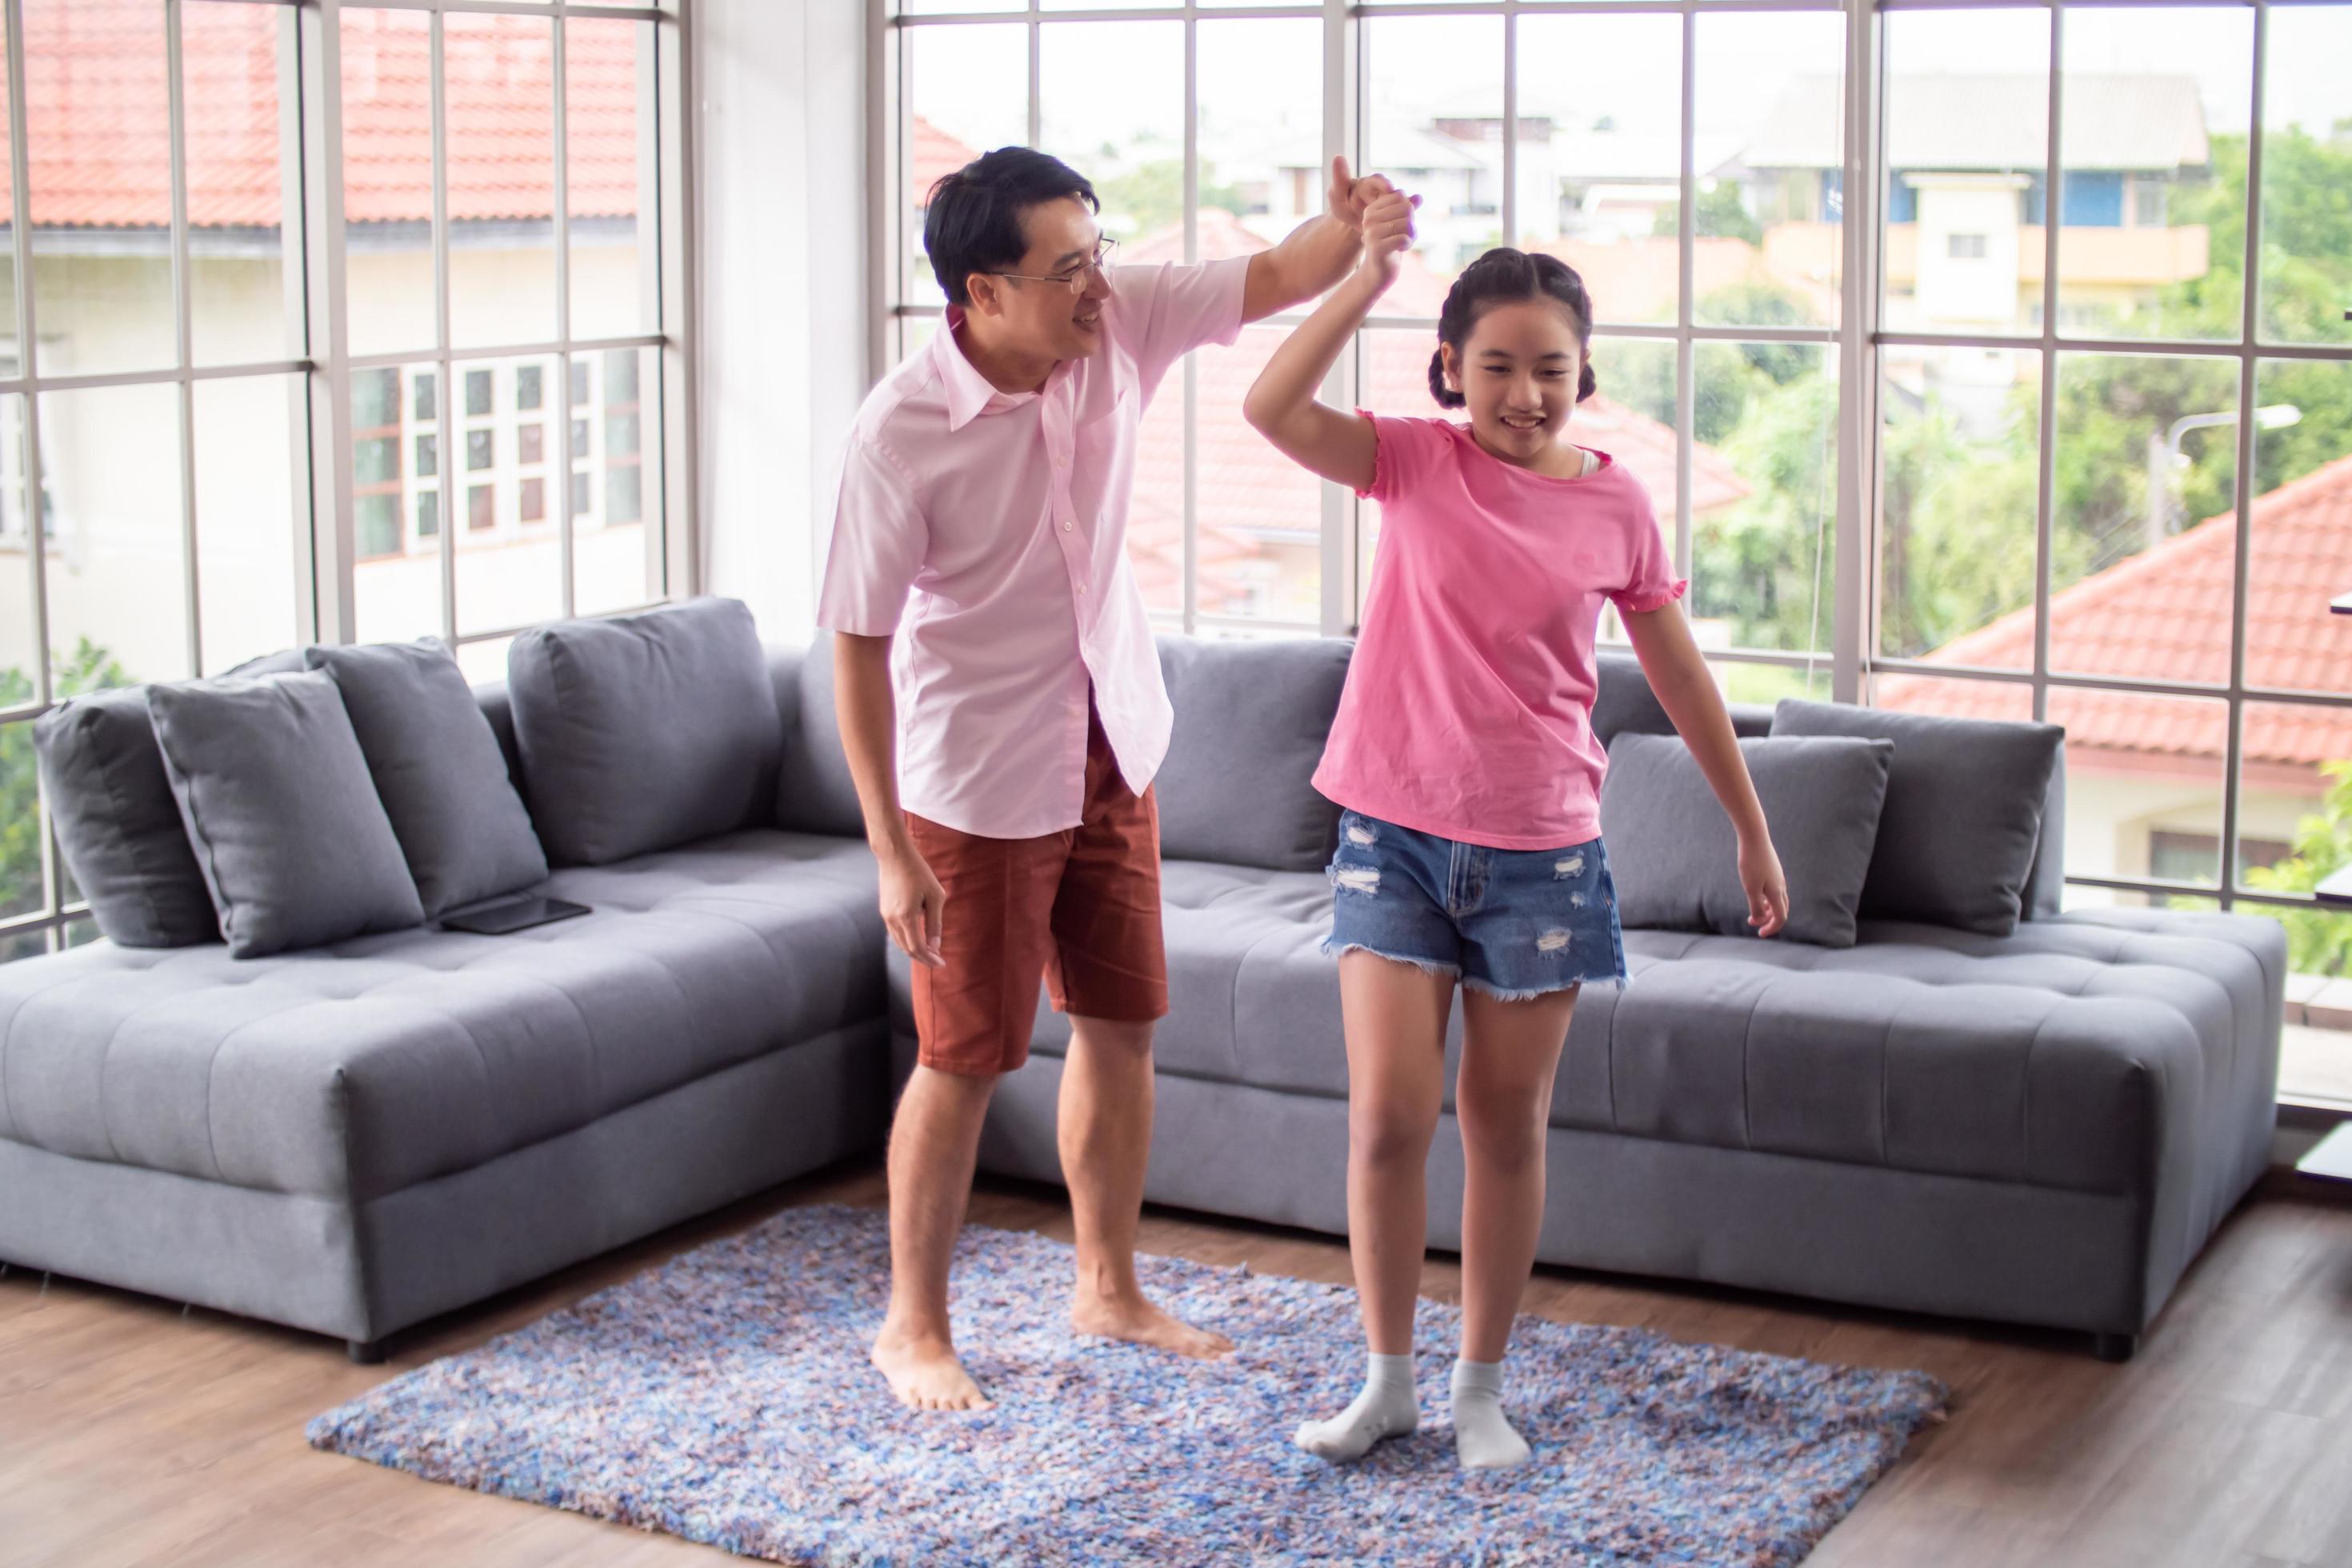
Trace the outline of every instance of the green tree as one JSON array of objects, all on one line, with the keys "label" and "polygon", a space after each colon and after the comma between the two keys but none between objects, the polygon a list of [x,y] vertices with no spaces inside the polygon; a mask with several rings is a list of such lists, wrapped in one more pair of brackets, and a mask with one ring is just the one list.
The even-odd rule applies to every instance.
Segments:
[{"label": "green tree", "polygon": [[[1700,237],[1737,237],[1759,247],[1762,243],[1762,227],[1757,217],[1747,209],[1738,183],[1727,180],[1715,183],[1701,191],[1694,211],[1694,233]],[[1678,200],[1663,205],[1654,218],[1653,236],[1670,237],[1679,234],[1680,205]]]},{"label": "green tree", "polygon": [[[1163,160],[1141,164],[1118,176],[1097,184],[1097,192],[1104,216],[1128,218],[1134,224],[1129,237],[1137,239],[1177,229],[1183,218],[1183,163],[1180,160]],[[1204,162],[1202,167],[1200,202],[1203,208],[1216,207],[1246,216],[1247,205],[1234,186],[1214,183],[1213,165]]]},{"label": "green tree", "polygon": [[[2273,890],[2308,893],[2325,878],[2352,862],[2352,760],[2322,763],[2320,772],[2331,782],[2319,812],[2299,821],[2292,855],[2270,867],[2249,868],[2245,879],[2248,886]],[[2317,910],[2273,910],[2288,932],[2291,970],[2305,974],[2340,975],[2352,972],[2352,915]]]},{"label": "green tree", "polygon": [[[0,913],[21,914],[38,907],[42,901],[37,772],[30,722],[21,721],[0,726]],[[82,637],[70,656],[56,656],[56,693],[62,698],[133,683],[122,667],[104,649]],[[13,668],[0,668],[0,707],[16,707],[29,702],[35,695],[34,682],[24,670]]]}]

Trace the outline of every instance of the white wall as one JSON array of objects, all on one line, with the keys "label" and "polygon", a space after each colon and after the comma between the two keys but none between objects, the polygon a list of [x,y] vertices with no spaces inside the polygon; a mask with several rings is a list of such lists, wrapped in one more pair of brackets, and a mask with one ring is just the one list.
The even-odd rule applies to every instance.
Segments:
[{"label": "white wall", "polygon": [[698,158],[701,549],[708,591],[745,600],[771,640],[802,641],[813,631],[817,570],[843,438],[866,387],[866,316],[872,304],[865,250],[865,5],[845,0],[709,0],[696,8]]}]

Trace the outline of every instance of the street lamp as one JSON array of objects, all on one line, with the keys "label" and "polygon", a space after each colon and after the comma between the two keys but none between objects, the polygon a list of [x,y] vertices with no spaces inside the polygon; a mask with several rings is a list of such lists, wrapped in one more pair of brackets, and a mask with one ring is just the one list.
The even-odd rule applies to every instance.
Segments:
[{"label": "street lamp", "polygon": [[[2236,424],[2239,416],[2233,411],[2185,416],[2174,421],[2162,439],[2152,432],[2147,438],[2147,489],[2146,542],[2150,548],[2162,542],[2170,532],[2169,506],[2173,475],[2189,465],[2179,449],[2181,437],[2190,430]],[[2302,415],[2298,406],[2290,405],[2258,406],[2254,416],[2258,430],[2284,428],[2299,423]]]}]

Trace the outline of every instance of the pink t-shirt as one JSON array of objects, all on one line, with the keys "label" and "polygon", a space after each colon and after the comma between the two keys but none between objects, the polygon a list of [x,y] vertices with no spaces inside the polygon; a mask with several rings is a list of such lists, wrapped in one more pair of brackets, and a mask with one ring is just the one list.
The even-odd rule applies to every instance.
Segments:
[{"label": "pink t-shirt", "polygon": [[1378,443],[1375,479],[1363,494],[1382,503],[1382,528],[1362,626],[1333,728],[1313,784],[1339,805],[1421,832],[1500,849],[1549,849],[1595,838],[1605,755],[1590,725],[1597,682],[1593,646],[1603,596],[1625,612],[1654,611],[1685,593],[1643,487],[1604,452],[1595,471],[1578,479],[1549,478],[1502,461],[1478,446],[1468,428],[1444,419],[1372,416]]}]

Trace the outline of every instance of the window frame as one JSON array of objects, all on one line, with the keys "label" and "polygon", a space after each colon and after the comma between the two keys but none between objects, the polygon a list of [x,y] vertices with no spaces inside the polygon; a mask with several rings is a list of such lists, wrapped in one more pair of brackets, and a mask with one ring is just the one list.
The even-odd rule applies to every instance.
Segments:
[{"label": "window frame", "polygon": [[[2045,253],[2033,326],[1992,332],[1906,332],[1886,328],[1885,96],[1888,68],[1885,16],[1899,11],[2044,10],[2050,16],[2045,172],[2064,172],[2062,107],[2071,73],[2063,58],[2065,19],[2092,0],[1334,0],[1230,9],[1183,1],[1095,11],[1031,0],[1013,9],[964,12],[936,0],[929,14],[900,16],[891,0],[868,0],[868,235],[878,274],[867,338],[868,385],[898,360],[910,329],[943,317],[941,306],[918,302],[909,263],[911,110],[907,37],[923,26],[987,23],[1029,30],[1028,135],[1034,145],[1041,124],[1041,29],[1161,18],[1184,23],[1187,110],[1184,138],[1185,259],[1196,261],[1200,197],[1198,24],[1240,17],[1319,17],[1323,23],[1324,156],[1363,162],[1368,69],[1360,24],[1393,15],[1502,20],[1503,41],[1501,234],[1517,239],[1518,22],[1527,16],[1650,13],[1683,16],[1680,300],[1674,326],[1607,328],[1609,335],[1670,342],[1676,352],[1679,498],[1669,529],[1678,574],[1692,567],[1693,348],[1700,342],[1790,341],[1835,348],[1839,376],[1833,583],[1829,586],[1829,648],[1809,652],[1708,647],[1708,662],[1827,673],[1832,700],[1860,704],[1880,673],[2028,685],[2034,719],[2046,719],[2052,689],[2071,689],[2223,699],[2229,707],[2220,831],[2225,869],[2216,887],[2187,889],[2152,878],[2069,876],[2068,884],[2158,897],[2189,893],[2257,912],[2319,910],[2315,901],[2244,885],[2241,823],[2243,716],[2249,701],[2352,709],[2352,695],[2261,687],[2245,679],[2250,530],[2235,529],[2229,679],[2207,683],[2053,671],[2050,648],[2058,370],[2063,353],[2091,352],[2212,357],[2238,362],[2238,408],[2256,407],[2256,370],[2265,361],[2314,360],[2352,363],[2352,344],[2267,342],[2261,334],[2263,109],[2272,13],[2319,0],[2134,0],[2134,4],[2251,10],[2253,19],[2242,322],[2234,340],[2105,339],[2082,331],[2058,310],[2060,223],[2042,224]],[[1962,667],[1879,654],[1882,347],[2038,352],[2041,384],[2032,668],[2021,669]],[[1696,17],[1736,12],[1840,13],[1845,20],[1840,322],[1825,330],[1720,327],[1693,323]],[[1198,414],[1192,359],[1186,357],[1180,384],[1185,409],[1183,613],[1153,619],[1174,632],[1355,632],[1360,503],[1337,485],[1322,485],[1322,612],[1319,626],[1299,626],[1200,614],[1196,594]],[[2233,512],[2243,519],[2252,509],[2256,423],[2237,421]],[[1343,353],[1322,391],[1327,402],[1352,407],[1363,387],[1360,332]],[[1373,315],[1364,326],[1434,329],[1433,320]],[[2121,222],[2137,222],[2141,193],[2126,184]],[[1294,326],[1304,315],[1286,312],[1266,324]]]},{"label": "window frame", "polygon": [[[341,47],[345,0],[151,0],[163,19],[170,154],[169,268],[175,353],[162,369],[91,374],[45,374],[40,362],[26,88],[26,0],[0,0],[0,32],[5,36],[9,174],[17,205],[11,230],[17,342],[35,346],[0,383],[22,413],[0,434],[12,447],[0,473],[22,498],[47,493],[40,426],[44,395],[115,386],[162,385],[176,389],[181,572],[187,626],[186,668],[204,676],[193,388],[200,381],[299,375],[295,530],[297,643],[355,640],[360,498],[392,493],[402,552],[415,543],[419,501],[433,507],[441,576],[440,637],[452,648],[512,637],[522,626],[457,629],[455,491],[467,479],[447,437],[467,424],[450,413],[457,370],[533,355],[553,360],[561,382],[571,362],[614,350],[654,350],[653,385],[638,395],[657,416],[640,435],[659,454],[659,526],[647,527],[646,602],[596,611],[618,616],[699,592],[702,574],[697,545],[692,37],[690,0],[594,5],[551,0],[352,0],[351,11],[422,13],[429,31],[434,342],[387,353],[349,353]],[[450,329],[444,19],[461,15],[521,16],[546,25],[551,46],[551,115],[556,337],[551,341],[454,348]],[[200,363],[193,342],[184,18],[197,6],[275,13],[287,336],[295,352],[272,360]],[[567,38],[572,20],[642,26],[649,41],[637,59],[642,332],[572,336]],[[54,541],[35,549],[15,531],[0,540],[0,569],[27,572],[35,656],[31,700],[0,710],[0,725],[29,722],[56,705],[47,565]],[[68,898],[47,800],[38,805],[41,902],[37,912],[0,921],[0,949],[39,935],[52,952],[70,944],[88,923],[86,901]],[[352,376],[373,369],[399,376],[394,425],[354,429]],[[548,500],[557,515],[562,616],[575,613],[569,465]],[[403,469],[389,485],[358,480],[354,460],[361,439],[391,439]],[[436,475],[408,475],[409,443],[425,429],[436,437]],[[418,369],[433,374],[436,419],[417,420],[412,401]]]}]

